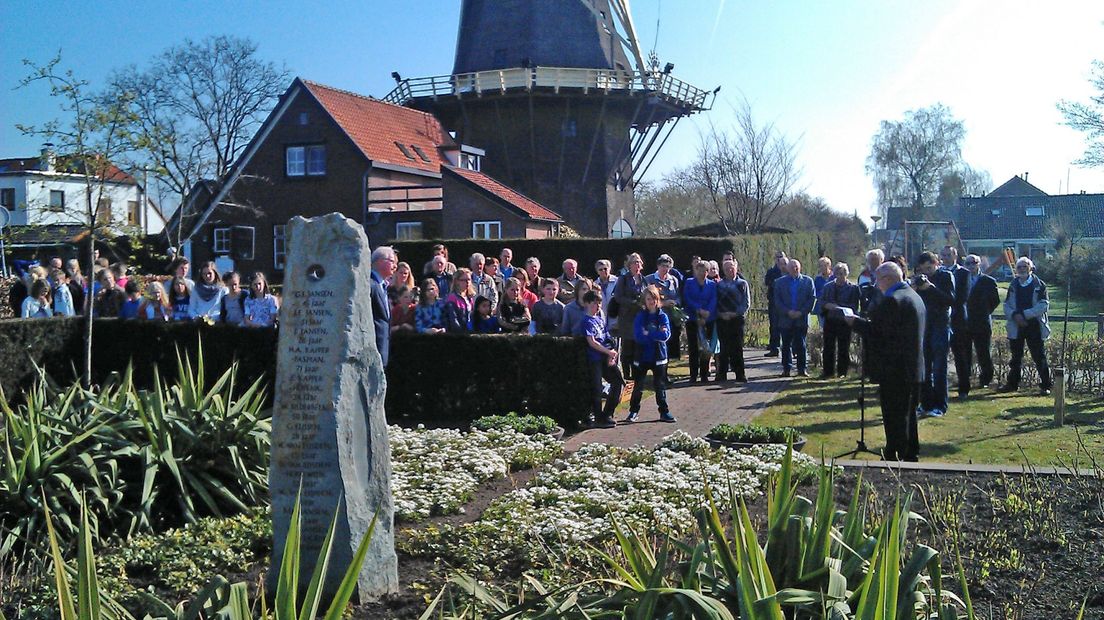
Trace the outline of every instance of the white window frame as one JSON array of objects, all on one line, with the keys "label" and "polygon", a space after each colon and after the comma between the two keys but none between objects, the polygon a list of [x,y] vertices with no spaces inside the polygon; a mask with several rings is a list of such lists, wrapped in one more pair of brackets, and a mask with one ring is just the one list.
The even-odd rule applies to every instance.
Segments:
[{"label": "white window frame", "polygon": [[[406,240],[419,240],[424,239],[424,226],[422,222],[397,222],[395,226],[395,240],[399,241]],[[415,230],[416,234],[410,234]]]},{"label": "white window frame", "polygon": [[286,245],[286,230],[285,225],[273,225],[273,264],[275,270],[284,270],[285,268],[287,250]]},{"label": "white window frame", "polygon": [[[326,150],[325,145],[312,145],[306,147],[305,168],[305,172],[307,176],[324,176],[326,173]],[[315,163],[320,163],[320,168],[315,167]],[[320,154],[320,158],[316,159],[317,154]]]},{"label": "white window frame", "polygon": [[630,238],[635,235],[635,231],[629,222],[623,218],[619,218],[611,229],[610,238]]},{"label": "white window frame", "polygon": [[[493,221],[473,221],[472,226],[472,239],[501,239],[501,221],[495,220]],[[492,226],[496,228],[496,233],[493,237],[491,233]],[[483,228],[482,233],[478,232],[481,226]]]},{"label": "white window frame", "polygon": [[231,228],[227,227],[213,229],[212,238],[212,252],[216,254],[222,254],[229,255],[231,251]]},{"label": "white window frame", "polygon": [[[251,243],[249,254],[240,253],[243,255],[236,257],[241,260],[249,260],[251,261],[255,259],[256,229],[252,226],[234,226],[230,229],[247,229],[251,231],[250,239]],[[231,250],[233,250],[233,244],[231,241]],[[231,239],[233,239],[233,232],[231,232]]]},{"label": "white window frame", "polygon": [[[65,209],[65,192],[62,190],[50,190],[49,195],[49,210],[55,212],[63,212]],[[60,196],[60,205],[54,205],[54,196]]]},{"label": "white window frame", "polygon": [[1045,207],[1040,205],[1033,205],[1031,206],[1025,206],[1025,217],[1045,217]]},{"label": "white window frame", "polygon": [[301,177],[306,175],[306,146],[288,146],[285,151],[285,169],[287,177]]}]

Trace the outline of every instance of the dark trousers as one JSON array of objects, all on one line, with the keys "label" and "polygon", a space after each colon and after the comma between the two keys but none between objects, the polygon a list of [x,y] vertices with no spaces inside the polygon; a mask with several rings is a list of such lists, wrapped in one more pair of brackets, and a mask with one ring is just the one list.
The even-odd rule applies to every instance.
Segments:
[{"label": "dark trousers", "polygon": [[919,401],[920,383],[910,383],[906,380],[883,382],[879,387],[879,393],[883,422],[886,438],[885,461],[917,461],[919,450],[916,409]]},{"label": "dark trousers", "polygon": [[[681,360],[682,356],[681,351],[681,344],[683,327],[681,323],[673,320],[670,320],[671,333],[667,342],[668,354],[668,359]],[[670,319],[670,315],[667,317]]]},{"label": "dark trousers", "polygon": [[[711,353],[710,346],[714,328],[714,322],[705,323],[700,331],[698,321],[693,320],[686,323],[687,346],[688,361],[690,369],[690,379],[695,380],[700,376],[702,380],[708,379],[709,356]],[[704,335],[705,341],[701,342],[701,335]]]},{"label": "dark trousers", "polygon": [[972,359],[971,352],[972,340],[964,325],[953,329],[951,336],[950,347],[954,357],[956,374],[958,378],[958,394],[967,395],[971,388]]},{"label": "dark trousers", "polygon": [[823,371],[825,375],[832,375],[845,376],[849,368],[850,360],[850,351],[851,329],[845,322],[833,319],[824,322],[823,337],[824,342],[823,351]]},{"label": "dark trousers", "polygon": [[[983,330],[970,332],[968,336],[971,343],[973,351],[976,355],[979,369],[979,385],[988,385],[993,381],[994,369],[991,354],[991,341],[992,333],[991,328],[987,327]],[[965,354],[966,363],[968,367],[972,367],[972,362],[970,356],[971,351],[968,347]]]},{"label": "dark trousers", "polygon": [[744,362],[745,318],[740,316],[729,320],[719,319],[715,322],[720,346],[720,352],[717,359],[717,367],[716,380],[726,380],[729,369],[733,372],[737,381],[746,381],[746,376]]},{"label": "dark trousers", "polygon": [[[621,370],[616,364],[610,365],[606,359],[601,360],[588,360],[592,382],[592,414],[596,420],[607,419],[612,419],[617,406],[620,402],[623,391],[624,381]],[[603,407],[603,379],[611,385]]]},{"label": "dark trousers", "polygon": [[633,378],[634,384],[630,402],[630,413],[639,413],[644,386],[644,380],[649,370],[652,372],[653,384],[659,414],[667,414],[669,410],[666,398],[667,374],[667,364],[658,365],[652,362],[634,364],[633,371]]},{"label": "dark trousers", "polygon": [[768,307],[769,337],[768,352],[777,353],[780,347],[781,333],[777,325],[776,312],[776,308],[772,302]]},{"label": "dark trousers", "polygon": [[620,348],[619,359],[623,377],[631,377],[633,360],[636,354],[637,344],[632,334],[633,324],[629,323],[626,327],[621,326],[619,321],[619,328],[622,335],[620,339]]},{"label": "dark trousers", "polygon": [[1053,387],[1043,339],[1041,335],[1041,327],[1038,320],[1032,319],[1025,328],[1019,330],[1020,337],[1016,339],[1010,339],[1010,358],[1008,381],[1009,386],[1018,388],[1021,380],[1021,371],[1025,342],[1037,369],[1040,379],[1040,388],[1047,389]]},{"label": "dark trousers", "polygon": [[780,328],[782,362],[783,370],[788,371],[796,363],[798,372],[806,372],[807,362],[806,346],[808,325],[806,320],[799,319],[789,327]]}]

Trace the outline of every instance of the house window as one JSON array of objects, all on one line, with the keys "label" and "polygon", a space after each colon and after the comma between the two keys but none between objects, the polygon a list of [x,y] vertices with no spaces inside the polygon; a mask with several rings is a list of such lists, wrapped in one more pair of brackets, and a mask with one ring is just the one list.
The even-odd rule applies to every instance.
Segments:
[{"label": "house window", "polygon": [[501,239],[501,225],[500,221],[478,221],[472,223],[472,238],[479,239]]},{"label": "house window", "polygon": [[304,126],[309,124],[309,112],[300,112],[298,116],[298,124]]},{"label": "house window", "polygon": [[285,225],[277,225],[273,227],[273,262],[275,270],[281,270],[285,269],[286,250]]},{"label": "house window", "polygon": [[296,147],[288,147],[286,150],[286,172],[287,176],[304,176],[306,167],[305,162],[305,147],[298,146]]},{"label": "house window", "polygon": [[395,241],[412,240],[420,240],[424,238],[423,233],[423,224],[420,222],[400,222],[396,224]]},{"label": "house window", "polygon": [[632,226],[623,218],[616,221],[611,231],[611,238],[628,238],[633,236],[634,232]]},{"label": "house window", "polygon": [[130,226],[139,226],[141,223],[141,219],[139,205],[139,201],[127,201],[127,224]]},{"label": "house window", "polygon": [[990,210],[991,215],[994,217],[999,217],[1001,214],[1001,209],[997,208],[995,208]]},{"label": "house window", "polygon": [[112,222],[112,202],[110,198],[100,198],[97,203],[96,218],[98,223],[102,225],[110,225]]},{"label": "house window", "polygon": [[405,157],[413,161],[415,158],[414,154],[411,151],[405,144],[395,141],[394,143],[399,149]]},{"label": "house window", "polygon": [[326,171],[326,157],[325,146],[321,145],[307,147],[307,174],[313,176],[325,175]]},{"label": "house window", "polygon": [[231,229],[231,244],[232,256],[237,260],[253,260],[255,249],[255,229],[251,226],[233,226]]},{"label": "house window", "polygon": [[410,145],[416,153],[420,159],[427,163],[431,163],[430,159],[426,153],[420,146],[416,145]]},{"label": "house window", "polygon": [[561,133],[562,137],[572,138],[576,137],[577,131],[576,119],[563,119],[561,127]]},{"label": "house window", "polygon": [[1025,210],[1026,217],[1041,217],[1045,215],[1045,210],[1043,206],[1027,206]]},{"label": "house window", "polygon": [[481,167],[481,159],[478,155],[467,153],[462,153],[460,157],[460,168],[476,171],[479,171]]},{"label": "house window", "polygon": [[58,190],[50,190],[49,209],[52,211],[59,212],[64,211],[65,205],[65,196],[64,191]]},{"label": "house window", "polygon": [[216,228],[213,232],[213,244],[212,251],[217,254],[229,254],[231,247],[230,228]]},{"label": "house window", "polygon": [[0,190],[0,206],[11,209],[15,207],[15,188],[4,188]]}]

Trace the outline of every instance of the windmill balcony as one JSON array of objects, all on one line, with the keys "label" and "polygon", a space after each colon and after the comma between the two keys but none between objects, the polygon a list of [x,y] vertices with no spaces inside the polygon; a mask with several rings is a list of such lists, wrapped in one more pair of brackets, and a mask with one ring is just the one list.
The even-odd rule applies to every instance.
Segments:
[{"label": "windmill balcony", "polygon": [[404,79],[382,100],[404,106],[413,99],[465,96],[501,95],[509,93],[539,90],[556,93],[567,92],[588,94],[592,91],[632,95],[649,94],[659,97],[669,104],[693,113],[704,110],[708,93],[670,75],[659,72],[650,72],[643,75],[629,71],[587,68],[536,67],[493,70],[460,74]]}]

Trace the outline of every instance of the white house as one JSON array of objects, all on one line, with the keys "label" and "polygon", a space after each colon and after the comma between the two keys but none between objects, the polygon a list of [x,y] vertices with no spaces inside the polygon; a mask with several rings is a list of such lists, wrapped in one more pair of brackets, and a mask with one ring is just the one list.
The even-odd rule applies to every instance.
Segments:
[{"label": "white house", "polygon": [[[73,245],[79,241],[80,230],[86,225],[87,178],[76,166],[68,165],[47,147],[37,157],[0,159],[0,204],[10,212],[9,250],[48,248]],[[102,184],[97,178],[91,185],[98,216],[117,234],[132,235],[146,235],[162,232],[166,219],[134,177],[113,166]]]}]

